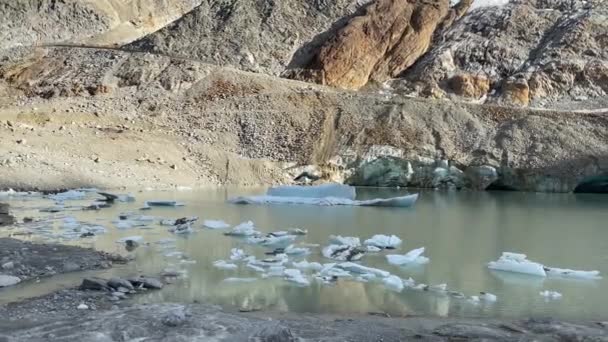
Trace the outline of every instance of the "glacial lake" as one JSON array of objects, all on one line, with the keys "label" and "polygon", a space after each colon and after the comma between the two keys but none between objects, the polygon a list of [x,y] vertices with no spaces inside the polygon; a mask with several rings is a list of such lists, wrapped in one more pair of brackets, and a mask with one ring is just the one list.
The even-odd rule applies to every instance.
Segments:
[{"label": "glacial lake", "polygon": [[[135,297],[137,302],[209,302],[236,309],[284,311],[312,313],[365,314],[378,311],[394,316],[535,317],[608,320],[608,196],[587,194],[550,194],[507,192],[462,192],[422,191],[418,201],[413,208],[327,207],[299,205],[236,205],[227,203],[227,199],[237,195],[262,194],[265,189],[214,189],[206,190],[163,192],[153,191],[133,192],[136,202],[117,203],[110,208],[93,211],[72,210],[49,214],[38,210],[53,205],[53,201],[40,198],[0,198],[11,204],[13,213],[20,219],[29,215],[40,221],[0,231],[0,235],[36,241],[72,244],[134,256],[135,260],[129,265],[97,273],[103,277],[139,273],[154,275],[169,267],[185,274],[163,289]],[[476,303],[444,294],[406,289],[399,293],[389,290],[380,282],[362,282],[343,278],[330,285],[311,279],[311,285],[301,287],[280,278],[266,278],[241,264],[235,271],[215,268],[213,262],[221,259],[229,261],[230,248],[240,248],[259,259],[265,257],[263,247],[245,243],[244,239],[224,235],[223,231],[202,228],[204,219],[222,220],[232,225],[251,220],[262,233],[296,227],[308,230],[308,234],[297,238],[296,244],[318,244],[307,257],[289,259],[330,263],[321,254],[321,248],[328,244],[329,235],[356,236],[364,240],[375,234],[398,235],[404,242],[398,249],[365,255],[359,263],[387,271],[402,278],[413,278],[416,282],[432,285],[446,283],[449,290],[461,292],[468,297],[483,291],[495,294],[498,301]],[[537,277],[489,270],[486,265],[507,251],[525,253],[530,260],[556,267],[600,271],[605,279],[583,280]],[[58,288],[77,285],[82,278],[83,272],[43,279],[38,283],[26,283],[0,291],[0,303],[45,293]],[[49,238],[49,230],[60,233],[66,216],[88,223],[105,227],[106,232],[94,237],[65,240]],[[401,254],[424,245],[430,264],[403,268],[388,264],[384,254]],[[199,216],[190,235],[175,235],[159,224],[161,218],[178,218],[187,216]],[[125,211],[159,218],[149,226],[119,229],[113,222]],[[358,188],[358,199],[399,196],[409,192],[403,189]],[[140,211],[144,201],[152,199],[178,200],[186,205],[181,207],[154,207],[150,210]],[[123,245],[116,242],[121,237],[141,235],[145,242],[131,253]],[[560,300],[547,300],[538,293],[545,290],[559,291],[563,296]],[[254,277],[255,281],[243,283],[225,282],[230,277]],[[91,203],[95,196],[92,192],[87,200],[65,202],[75,206]],[[166,244],[155,243],[165,239],[176,239]]]}]

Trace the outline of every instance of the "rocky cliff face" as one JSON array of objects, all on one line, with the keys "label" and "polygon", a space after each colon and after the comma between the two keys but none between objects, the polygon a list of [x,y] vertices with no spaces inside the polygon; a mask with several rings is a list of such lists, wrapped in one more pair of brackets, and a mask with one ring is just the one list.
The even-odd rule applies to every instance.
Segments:
[{"label": "rocky cliff face", "polygon": [[356,0],[311,0],[289,1],[259,0],[210,0],[203,3],[172,24],[125,47],[131,49],[164,53],[191,58],[216,65],[237,67],[244,70],[279,75],[290,63],[298,64],[300,59],[307,59],[318,43],[325,39],[324,31],[333,32],[332,25],[341,26],[342,18],[351,15],[360,6]]},{"label": "rocky cliff face", "polygon": [[392,82],[396,88],[409,94],[439,97],[459,97],[471,100],[484,100],[508,105],[566,107],[573,101],[587,102],[590,108],[595,101],[598,107],[604,106],[607,93],[608,59],[608,3],[601,1],[556,0],[552,1],[534,0],[515,0],[502,7],[474,9],[443,33],[432,49],[398,79]]}]

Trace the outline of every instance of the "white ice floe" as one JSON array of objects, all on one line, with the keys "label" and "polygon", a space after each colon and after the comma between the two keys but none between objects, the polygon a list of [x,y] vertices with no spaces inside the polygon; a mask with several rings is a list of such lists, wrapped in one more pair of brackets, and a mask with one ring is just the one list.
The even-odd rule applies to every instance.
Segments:
[{"label": "white ice floe", "polygon": [[306,260],[302,260],[304,261],[296,262],[292,262],[292,266],[299,269],[306,270],[320,271],[323,267],[320,263],[316,262],[309,262]]},{"label": "white ice floe", "polygon": [[296,247],[292,245],[288,245],[284,250],[284,253],[290,256],[303,256],[308,255],[311,253],[309,248],[301,247]]},{"label": "white ice floe", "polygon": [[205,227],[211,229],[225,229],[230,227],[231,226],[227,223],[221,220],[204,220],[203,225]]},{"label": "white ice floe", "polygon": [[230,282],[234,283],[243,282],[253,282],[257,281],[257,278],[245,278],[231,277],[223,280],[225,282]]},{"label": "white ice floe", "polygon": [[278,254],[273,258],[269,258],[258,260],[254,258],[252,258],[248,261],[248,265],[252,265],[260,267],[282,266],[288,262],[288,257],[284,254]]},{"label": "white ice floe", "polygon": [[275,236],[255,237],[251,237],[247,239],[247,243],[260,245],[269,248],[284,248],[288,246],[294,242],[297,236],[289,235],[285,235],[283,236]]},{"label": "white ice floe", "polygon": [[0,191],[0,198],[5,197],[16,197],[41,196],[42,194],[38,192],[24,192],[16,191],[12,189],[8,189],[7,191]]},{"label": "white ice floe", "polygon": [[350,272],[360,274],[372,274],[384,278],[390,276],[389,272],[383,270],[365,266],[358,264],[350,262],[344,262],[337,265],[338,267]]},{"label": "white ice floe", "polygon": [[168,200],[149,200],[151,201],[147,201],[144,203],[144,207],[157,206],[166,206],[173,207],[180,206],[184,206],[184,204],[176,201]]},{"label": "white ice floe", "polygon": [[558,277],[568,278],[583,279],[601,279],[600,272],[596,270],[592,271],[584,271],[578,270],[564,269],[552,267],[545,267],[546,274],[549,276]]},{"label": "white ice floe", "polygon": [[289,228],[288,230],[289,234],[294,235],[304,235],[308,234],[308,230],[299,228]]},{"label": "white ice floe", "polygon": [[81,200],[86,198],[87,194],[86,192],[82,191],[72,190],[68,190],[68,191],[55,194],[48,195],[48,199],[49,198],[56,201],[77,200]]},{"label": "white ice floe", "polygon": [[401,266],[407,265],[418,264],[418,265],[425,264],[429,262],[429,258],[421,255],[425,252],[425,247],[419,247],[421,248],[414,249],[403,255],[395,254],[386,255],[387,260],[389,264]]},{"label": "white ice floe", "polygon": [[323,248],[322,253],[324,257],[336,260],[343,261],[356,261],[361,259],[365,255],[365,250],[359,247],[355,247],[347,245],[330,245]]},{"label": "white ice floe", "polygon": [[501,256],[498,261],[488,263],[488,268],[496,270],[514,272],[546,277],[547,276],[580,279],[601,279],[600,272],[596,270],[588,271],[575,270],[544,266],[543,264],[538,263],[527,260],[527,256],[523,254],[504,252]]},{"label": "white ice floe", "polygon": [[310,280],[304,275],[303,275],[299,269],[285,269],[283,272],[284,276],[287,281],[292,282],[300,286],[306,286],[310,285]]},{"label": "white ice floe", "polygon": [[496,302],[497,300],[497,296],[491,293],[485,292],[480,292],[479,299],[488,302]]},{"label": "white ice floe", "polygon": [[364,241],[365,246],[373,246],[384,249],[393,249],[397,247],[402,244],[402,240],[398,237],[394,235],[386,236],[388,235],[377,234],[371,238]]},{"label": "white ice floe", "polygon": [[402,279],[395,275],[391,275],[387,277],[386,277],[382,280],[387,289],[397,292],[401,292],[404,288],[404,285]]},{"label": "white ice floe", "polygon": [[366,251],[370,253],[377,253],[382,251],[382,249],[378,247],[374,246],[366,246]]},{"label": "white ice floe", "polygon": [[142,243],[144,240],[145,239],[141,236],[129,236],[127,237],[123,237],[116,241],[119,243],[125,243],[128,241],[132,241],[138,243]]},{"label": "white ice floe", "polygon": [[160,225],[165,226],[174,226],[176,222],[176,220],[174,219],[163,219],[160,221]]},{"label": "white ice floe", "polygon": [[260,272],[263,273],[267,271],[263,268],[259,266],[255,265],[251,263],[247,263],[249,264],[246,264],[246,267],[251,269],[257,272]]},{"label": "white ice floe", "polygon": [[331,277],[329,278],[338,277],[348,277],[348,278],[352,277],[351,273],[341,268],[337,267],[337,263],[326,263],[328,264],[323,264],[323,268],[318,272],[318,276],[325,277]]},{"label": "white ice floe", "polygon": [[329,239],[329,243],[333,245],[343,245],[355,247],[360,246],[361,244],[360,238],[356,237],[344,237],[339,235],[335,236],[336,235],[330,235]]},{"label": "white ice floe", "polygon": [[329,197],[319,198],[295,197],[265,196],[267,195],[257,196],[243,196],[230,199],[229,202],[235,204],[300,204],[307,205],[330,206],[368,206],[391,207],[409,207],[415,204],[419,194],[414,194],[412,195],[383,199],[361,200],[353,200],[342,198]]},{"label": "white ice floe", "polygon": [[229,270],[233,270],[238,268],[239,267],[235,264],[226,262],[227,261],[222,260],[218,260],[213,263],[213,266],[220,269]]},{"label": "white ice floe", "polygon": [[351,186],[339,184],[321,184],[323,185],[309,186],[279,186],[268,189],[267,194],[268,196],[287,197],[318,198],[331,197],[348,199],[353,200],[356,198],[356,189]]},{"label": "white ice floe", "polygon": [[249,236],[260,235],[260,233],[256,230],[255,229],[254,223],[251,221],[246,221],[234,227],[228,232],[225,233],[225,235],[238,236]]},{"label": "white ice floe", "polygon": [[232,248],[231,251],[230,261],[231,260],[236,261],[241,260],[247,257],[247,254],[241,249],[236,248]]},{"label": "white ice floe", "polygon": [[498,260],[488,263],[488,268],[496,270],[512,272],[521,273],[545,277],[546,273],[543,265],[539,263],[534,262],[527,260],[527,256],[524,254],[504,252]]},{"label": "white ice floe", "polygon": [[562,294],[556,291],[544,290],[546,291],[541,291],[539,294],[545,298],[548,299],[560,299],[562,296]]}]

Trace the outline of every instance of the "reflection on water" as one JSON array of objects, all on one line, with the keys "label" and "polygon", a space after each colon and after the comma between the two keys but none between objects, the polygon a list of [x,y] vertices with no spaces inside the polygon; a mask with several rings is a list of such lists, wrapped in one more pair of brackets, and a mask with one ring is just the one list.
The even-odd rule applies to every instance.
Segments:
[{"label": "reflection on water", "polygon": [[[136,262],[129,266],[131,270],[152,274],[167,268],[186,269],[188,275],[162,290],[138,297],[141,302],[165,301],[178,302],[206,301],[248,309],[270,309],[284,311],[349,313],[386,312],[394,316],[417,314],[447,316],[524,316],[547,315],[565,318],[608,319],[608,286],[605,281],[577,281],[557,279],[545,279],[487,270],[486,262],[497,259],[502,251],[526,252],[530,259],[553,266],[580,269],[597,269],[608,276],[608,197],[597,195],[544,194],[505,192],[424,192],[414,208],[324,207],[279,205],[273,206],[237,206],[224,203],[227,197],[257,192],[221,189],[189,192],[145,192],[136,194],[137,203],[121,203],[97,212],[62,212],[55,216],[74,215],[80,220],[103,225],[108,231],[92,240],[80,240],[71,242],[109,251],[126,253],[123,246],[114,242],[122,236],[141,235],[149,244],[135,250]],[[261,248],[244,244],[242,240],[224,236],[221,231],[204,230],[199,220],[196,232],[188,236],[176,236],[167,232],[167,227],[116,229],[111,222],[122,212],[139,208],[145,199],[176,199],[186,203],[184,208],[157,208],[141,213],[166,218],[173,218],[196,215],[203,219],[220,219],[234,225],[251,219],[262,232],[298,227],[308,229],[309,233],[297,241],[325,245],[330,234],[367,238],[376,233],[394,234],[405,240],[399,252],[423,246],[432,262],[422,267],[404,268],[388,265],[383,255],[367,255],[361,262],[366,265],[383,269],[404,278],[412,277],[418,282],[433,284],[447,283],[450,289],[472,296],[483,290],[496,294],[499,301],[491,305],[475,305],[464,300],[427,292],[405,291],[401,293],[390,292],[381,284],[341,280],[332,286],[314,282],[308,287],[297,287],[278,278],[261,279],[252,283],[227,283],[222,280],[229,277],[260,277],[245,267],[233,272],[212,267],[214,260],[228,259],[230,248],[239,247],[261,258],[264,252]],[[407,192],[403,190],[363,188],[358,190],[359,199],[397,196]],[[38,212],[29,208],[50,204],[42,201],[15,202],[20,217]],[[538,294],[546,289],[562,292],[562,300],[547,301]],[[176,256],[165,256],[172,251],[182,251],[193,263],[185,263]],[[167,247],[153,243],[166,238],[176,238],[176,243]],[[318,248],[306,260],[325,262]]]}]

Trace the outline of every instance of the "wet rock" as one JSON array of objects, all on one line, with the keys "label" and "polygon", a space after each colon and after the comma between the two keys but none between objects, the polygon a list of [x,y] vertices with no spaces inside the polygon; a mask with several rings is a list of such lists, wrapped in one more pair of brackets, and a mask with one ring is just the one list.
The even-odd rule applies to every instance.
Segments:
[{"label": "wet rock", "polygon": [[127,298],[126,293],[118,291],[114,291],[116,292],[112,292],[112,296],[117,298],[122,299]]},{"label": "wet rock", "polygon": [[9,205],[5,203],[0,203],[0,226],[9,225],[13,224],[14,222],[14,218],[9,212]]},{"label": "wet rock", "polygon": [[0,288],[5,287],[12,286],[17,284],[21,282],[21,279],[17,277],[8,275],[4,275],[0,274]]},{"label": "wet rock", "polygon": [[252,338],[258,341],[267,342],[295,342],[296,339],[291,332],[289,328],[278,324],[274,324],[261,327],[256,333],[253,334]]},{"label": "wet rock", "polygon": [[180,326],[187,322],[188,316],[189,316],[185,309],[183,308],[180,308],[173,310],[165,315],[161,320],[162,323],[167,326],[171,327],[175,327]]},{"label": "wet rock", "polygon": [[146,277],[138,277],[134,278],[129,278],[128,281],[135,287],[141,287],[149,289],[162,289],[164,285],[163,284],[160,280],[154,278]]},{"label": "wet rock", "polygon": [[104,197],[103,201],[109,202],[111,203],[118,199],[118,196],[114,194],[103,192],[98,192],[98,194]]},{"label": "wet rock", "polygon": [[84,278],[79,288],[81,290],[106,291],[110,291],[110,288],[105,280],[98,278]]},{"label": "wet rock", "polygon": [[446,324],[441,326],[434,330],[434,334],[439,336],[446,337],[450,339],[464,339],[469,340],[478,339],[497,340],[501,340],[509,338],[510,334],[495,327],[477,324],[455,323],[453,324]]},{"label": "wet rock", "polygon": [[66,272],[72,272],[77,271],[81,269],[81,266],[74,262],[68,261],[63,264],[63,271]]},{"label": "wet rock", "polygon": [[107,284],[111,287],[115,289],[125,288],[128,290],[133,290],[134,288],[133,284],[129,281],[125,279],[115,277],[108,280]]}]

